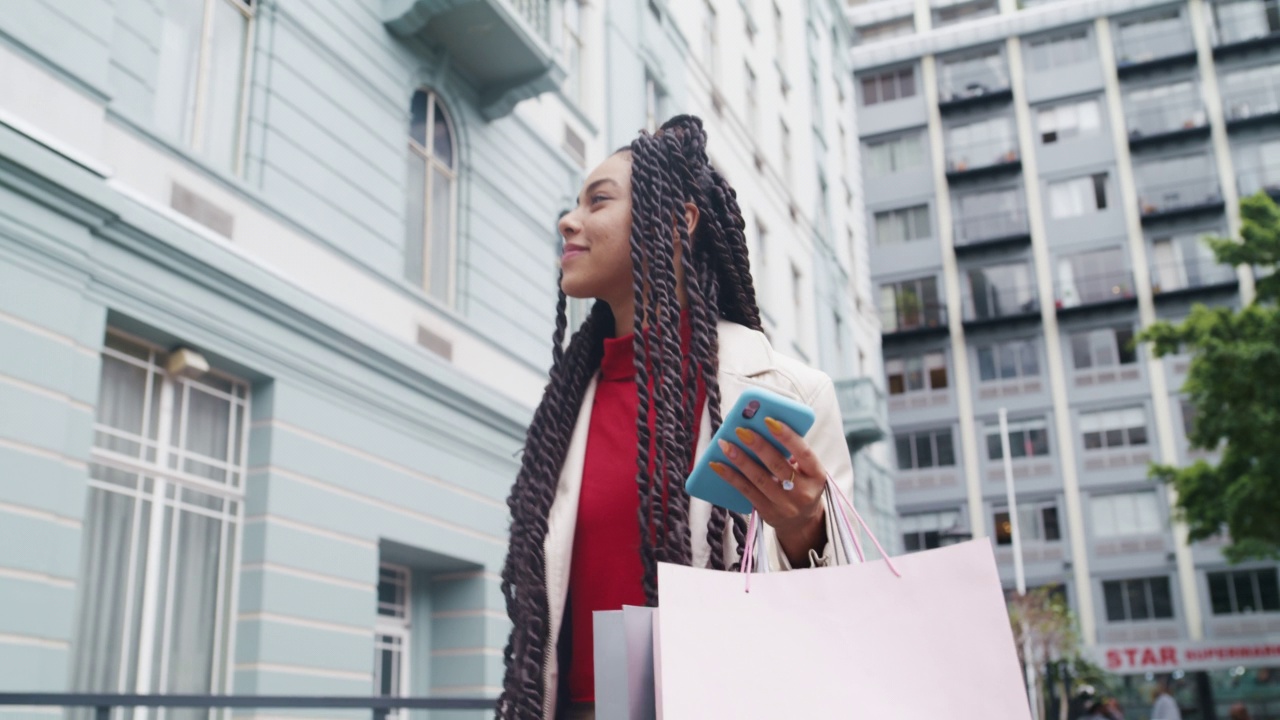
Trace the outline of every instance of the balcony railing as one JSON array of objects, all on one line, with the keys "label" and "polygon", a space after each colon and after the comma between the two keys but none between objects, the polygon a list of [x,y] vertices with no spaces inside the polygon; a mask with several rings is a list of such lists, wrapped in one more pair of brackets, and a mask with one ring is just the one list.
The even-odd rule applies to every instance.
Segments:
[{"label": "balcony railing", "polygon": [[881,313],[882,330],[883,334],[905,333],[947,328],[947,313],[945,305],[941,303],[921,303],[911,307],[893,308],[882,308]]},{"label": "balcony railing", "polygon": [[1267,86],[1232,88],[1223,91],[1223,107],[1225,120],[1229,123],[1240,123],[1255,122],[1261,119],[1280,117],[1280,89]]},{"label": "balcony railing", "polygon": [[836,381],[835,385],[839,407],[841,408],[845,435],[851,450],[855,451],[866,445],[884,438],[888,434],[889,428],[887,407],[885,395],[878,385],[869,378],[846,378]]},{"label": "balcony railing", "polygon": [[1010,84],[1005,59],[1001,56],[993,56],[986,59],[973,61],[952,67],[944,67],[939,83],[939,101],[944,104],[963,102],[993,96],[1002,96],[1010,91]]},{"label": "balcony railing", "polygon": [[1153,218],[1168,214],[1194,211],[1222,205],[1222,197],[1219,184],[1216,179],[1193,179],[1170,183],[1153,184],[1139,188],[1139,207],[1141,215],[1145,218]]},{"label": "balcony railing", "polygon": [[1130,142],[1134,143],[1144,139],[1207,128],[1207,115],[1203,105],[1200,101],[1180,99],[1158,107],[1148,107],[1126,111],[1126,119]]},{"label": "balcony railing", "polygon": [[1020,162],[1020,154],[1016,139],[1010,138],[1000,138],[1000,139],[977,142],[956,146],[949,146],[947,153],[947,173],[951,175],[1012,166]]},{"label": "balcony railing", "polygon": [[970,323],[983,323],[1005,319],[1018,318],[1029,316],[1038,316],[1040,308],[1036,287],[1032,284],[1015,286],[988,287],[985,291],[978,293],[969,292],[964,298],[965,322]]},{"label": "balcony railing", "polygon": [[1023,237],[1029,235],[1029,221],[1025,208],[1019,207],[999,212],[958,217],[954,224],[954,244],[958,247],[983,244],[992,241]]},{"label": "balcony railing", "polygon": [[1280,39],[1280,0],[1260,0],[1256,2],[1244,3],[1230,3],[1237,11],[1232,13],[1228,4],[1224,3],[1216,8],[1217,17],[1213,27],[1213,42],[1216,48],[1221,48],[1263,41]]},{"label": "balcony railing", "polygon": [[1194,56],[1194,43],[1190,28],[1185,25],[1171,27],[1163,22],[1159,26],[1147,27],[1136,25],[1115,33],[1116,40],[1115,47],[1118,68],[1125,69]]},{"label": "balcony railing", "polygon": [[1187,292],[1199,289],[1235,285],[1238,280],[1235,269],[1229,265],[1223,264],[1207,259],[1178,262],[1154,263],[1150,267],[1152,292],[1156,296]]},{"label": "balcony railing", "polygon": [[1055,302],[1058,310],[1068,310],[1136,299],[1132,273],[1128,270],[1116,270],[1088,275],[1075,275],[1069,283],[1059,282],[1055,288]]},{"label": "balcony railing", "polygon": [[1243,170],[1237,174],[1237,185],[1239,193],[1242,197],[1255,194],[1260,191],[1265,192],[1275,198],[1280,197],[1280,164],[1271,166],[1259,166]]},{"label": "balcony railing", "polygon": [[253,709],[273,708],[278,709],[369,710],[374,720],[388,717],[390,712],[399,709],[430,710],[477,711],[476,717],[490,717],[496,705],[496,700],[475,698],[414,698],[327,696],[251,696],[217,695],[142,695],[91,693],[0,693],[0,708],[92,708],[95,720],[109,720],[115,708],[184,708],[208,711],[222,708]]}]

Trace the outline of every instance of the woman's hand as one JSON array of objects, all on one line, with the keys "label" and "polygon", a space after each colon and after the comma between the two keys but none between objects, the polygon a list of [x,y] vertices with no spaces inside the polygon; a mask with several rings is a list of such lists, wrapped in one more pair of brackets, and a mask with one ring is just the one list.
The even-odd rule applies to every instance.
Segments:
[{"label": "woman's hand", "polygon": [[791,458],[785,457],[770,443],[751,430],[739,428],[737,434],[742,446],[750,449],[764,464],[756,462],[734,443],[720,441],[721,449],[733,466],[713,462],[709,465],[723,479],[742,493],[760,514],[762,520],[774,528],[783,551],[793,567],[805,567],[810,550],[821,552],[826,543],[825,506],[823,499],[827,474],[821,463],[803,438],[788,426],[772,418],[766,418],[765,422],[771,433],[790,452]]}]

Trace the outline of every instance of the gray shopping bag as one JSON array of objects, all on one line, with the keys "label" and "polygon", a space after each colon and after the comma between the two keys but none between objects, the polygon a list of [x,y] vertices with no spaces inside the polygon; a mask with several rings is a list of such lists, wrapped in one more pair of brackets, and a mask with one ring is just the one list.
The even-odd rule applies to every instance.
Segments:
[{"label": "gray shopping bag", "polygon": [[598,611],[593,614],[594,634],[595,706],[597,720],[655,720],[653,632],[653,608],[625,606],[622,611]]}]

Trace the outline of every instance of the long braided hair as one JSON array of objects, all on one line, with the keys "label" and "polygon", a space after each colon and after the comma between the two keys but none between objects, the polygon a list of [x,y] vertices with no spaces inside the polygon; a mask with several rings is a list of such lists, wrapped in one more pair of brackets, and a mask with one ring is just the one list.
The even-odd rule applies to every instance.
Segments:
[{"label": "long braided hair", "polygon": [[[762,329],[750,272],[742,215],[733,189],[709,162],[701,119],[684,114],[668,120],[655,134],[643,133],[622,151],[632,154],[632,224],[630,238],[636,325],[648,329],[633,334],[638,405],[636,428],[638,446],[636,476],[644,591],[649,606],[657,605],[657,562],[692,564],[689,499],[682,482],[693,460],[694,440],[700,418],[696,389],[703,387],[713,432],[721,425],[717,322],[721,318],[758,330]],[[561,469],[586,388],[600,367],[604,338],[614,335],[613,314],[608,304],[598,300],[565,349],[567,299],[562,289],[558,297],[550,378],[528,430],[521,467],[507,503],[512,517],[509,552],[502,574],[502,590],[513,629],[504,653],[506,674],[498,708],[499,718],[540,718],[543,705],[543,665],[551,642],[543,547]],[[732,514],[714,507],[705,533],[711,549],[710,568],[725,570],[724,550]],[[685,283],[691,337],[687,359],[681,348],[680,313],[672,239],[673,223],[680,248],[679,259]],[[743,517],[732,515],[732,531],[740,559],[746,527]],[[692,237],[685,217],[685,203],[695,203],[699,216]]]}]

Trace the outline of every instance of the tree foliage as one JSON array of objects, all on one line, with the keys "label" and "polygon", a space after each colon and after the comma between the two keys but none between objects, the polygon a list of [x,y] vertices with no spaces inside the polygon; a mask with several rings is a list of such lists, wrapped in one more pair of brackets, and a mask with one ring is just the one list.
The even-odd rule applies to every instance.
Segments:
[{"label": "tree foliage", "polygon": [[1264,193],[1241,200],[1242,239],[1212,238],[1206,239],[1219,263],[1254,266],[1257,270],[1257,297],[1242,310],[1196,305],[1183,323],[1156,323],[1138,337],[1152,343],[1157,356],[1187,352],[1192,358],[1184,390],[1195,410],[1189,441],[1193,448],[1221,451],[1216,465],[1201,459],[1187,467],[1152,465],[1151,475],[1171,484],[1176,491],[1179,516],[1187,523],[1190,540],[1203,540],[1226,531],[1230,541],[1223,553],[1231,561],[1280,557],[1280,306],[1280,276],[1275,272],[1280,261],[1280,208]]},{"label": "tree foliage", "polygon": [[1020,662],[1025,665],[1028,659],[1036,669],[1037,692],[1040,704],[1039,717],[1048,717],[1049,703],[1049,684],[1053,685],[1054,694],[1058,699],[1058,710],[1062,720],[1067,718],[1071,699],[1084,689],[1094,694],[1108,687],[1109,677],[1086,657],[1077,622],[1060,587],[1055,584],[1032,589],[1024,595],[1011,597],[1008,605],[1010,621]]}]

